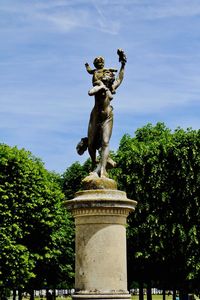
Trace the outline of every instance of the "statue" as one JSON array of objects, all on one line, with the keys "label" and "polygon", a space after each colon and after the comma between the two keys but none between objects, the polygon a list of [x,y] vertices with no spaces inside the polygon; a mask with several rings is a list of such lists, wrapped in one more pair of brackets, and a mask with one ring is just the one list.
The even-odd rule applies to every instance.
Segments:
[{"label": "statue", "polygon": [[[106,168],[115,166],[115,162],[109,157],[109,141],[112,133],[113,123],[113,108],[110,103],[112,100],[116,90],[122,82],[124,75],[124,70],[127,59],[125,54],[122,49],[118,49],[117,53],[119,57],[119,62],[121,62],[121,68],[116,79],[114,73],[118,71],[112,68],[108,69],[104,68],[104,58],[100,56],[100,57],[95,58],[93,62],[95,69],[91,69],[88,63],[85,64],[87,72],[93,75],[92,81],[93,87],[88,91],[89,96],[94,96],[95,102],[94,106],[91,112],[90,117],[88,129],[88,137],[82,138],[76,147],[78,154],[82,155],[87,148],[92,161],[93,172],[90,174],[101,177],[107,177]],[[97,161],[96,155],[97,149],[100,156],[99,161]]]}]

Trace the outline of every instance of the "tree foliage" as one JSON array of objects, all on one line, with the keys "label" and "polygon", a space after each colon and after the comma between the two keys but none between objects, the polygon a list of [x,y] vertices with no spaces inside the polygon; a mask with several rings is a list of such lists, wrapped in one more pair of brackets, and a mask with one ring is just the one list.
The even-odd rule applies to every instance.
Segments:
[{"label": "tree foliage", "polygon": [[82,189],[82,179],[88,175],[91,169],[91,160],[89,159],[82,165],[78,162],[73,163],[70,167],[66,169],[62,176],[62,188],[65,195],[66,199],[72,199],[77,191]]},{"label": "tree foliage", "polygon": [[[63,206],[63,202],[64,196],[58,183],[58,175],[49,172],[44,168],[43,163],[29,152],[24,150],[18,150],[16,147],[12,148],[1,143],[0,148],[0,247],[0,286],[12,288],[23,288],[40,281],[40,284],[48,283],[49,277],[49,266],[52,265],[56,266],[57,273],[59,268],[65,271],[66,280],[73,276],[72,267],[73,253],[72,249],[73,237],[73,232],[70,218]],[[64,259],[64,266],[60,263]]]},{"label": "tree foliage", "polygon": [[147,281],[151,279],[171,288],[175,285],[179,288],[184,288],[189,284],[191,280],[199,276],[200,268],[199,252],[200,230],[200,209],[199,205],[200,199],[200,130],[197,131],[189,129],[185,130],[178,128],[172,133],[163,123],[159,123],[155,126],[149,124],[138,130],[133,138],[127,135],[122,138],[119,149],[117,153],[118,167],[114,174],[117,177],[120,187],[126,191],[129,197],[138,201],[138,205],[135,212],[129,219],[129,254],[131,269],[139,278]]},{"label": "tree foliage", "polygon": [[[114,159],[118,162],[118,167],[110,172],[111,176],[118,182],[119,189],[125,190],[130,198],[139,201],[136,210],[130,217],[128,223],[128,262],[130,279],[148,283],[152,281],[159,286],[172,289],[189,289],[192,283],[194,289],[200,274],[199,246],[200,236],[200,210],[199,206],[200,188],[200,130],[184,129],[178,128],[173,132],[162,123],[154,125],[149,124],[137,130],[133,138],[126,134],[122,139]],[[89,168],[76,162],[64,173],[63,180],[67,186],[65,192],[69,199],[73,197],[75,191],[81,189],[81,179],[88,174]]]},{"label": "tree foliage", "polygon": [[[158,286],[166,288],[187,289],[198,287],[198,283],[200,276],[200,205],[200,130],[178,128],[173,132],[162,123],[154,125],[149,124],[137,130],[134,137],[127,135],[123,137],[115,157],[118,167],[110,172],[112,177],[117,180],[119,188],[126,191],[129,198],[137,200],[138,204],[135,212],[130,215],[128,222],[128,255],[129,277],[132,281],[142,281],[148,284],[152,280]],[[64,193],[67,199],[72,199],[76,191],[81,190],[82,186],[81,180],[88,175],[91,164],[89,160],[82,165],[77,162],[71,165],[62,176],[47,171],[40,160],[36,158],[29,152],[0,144],[0,286],[9,287],[26,287],[30,288],[47,285],[53,287],[63,282],[71,284],[71,279],[73,275],[73,227],[71,218],[63,206]]]}]

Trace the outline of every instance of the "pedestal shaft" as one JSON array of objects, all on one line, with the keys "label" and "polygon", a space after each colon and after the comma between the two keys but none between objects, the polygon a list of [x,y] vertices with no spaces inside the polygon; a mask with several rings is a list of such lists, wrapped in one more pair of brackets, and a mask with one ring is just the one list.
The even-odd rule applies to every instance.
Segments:
[{"label": "pedestal shaft", "polygon": [[82,298],[83,299],[131,299],[127,289],[127,276],[126,253],[126,219],[130,211],[133,211],[137,202],[132,200],[127,199],[125,193],[117,190],[88,190],[76,193],[76,197],[70,201],[66,201],[66,205],[73,213],[75,220],[76,245],[75,278],[75,293],[73,297],[74,300]]},{"label": "pedestal shaft", "polygon": [[126,260],[126,230],[125,228],[126,218],[124,217],[101,215],[99,216],[94,216],[80,217],[76,218],[76,271],[75,286],[76,290],[99,291],[109,292],[112,291],[127,291],[127,279],[126,275],[127,271]]}]

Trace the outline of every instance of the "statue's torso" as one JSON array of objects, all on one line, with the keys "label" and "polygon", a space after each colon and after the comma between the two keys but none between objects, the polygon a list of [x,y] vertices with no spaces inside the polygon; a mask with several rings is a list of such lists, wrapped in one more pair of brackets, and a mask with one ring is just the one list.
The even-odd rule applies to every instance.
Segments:
[{"label": "statue's torso", "polygon": [[112,106],[110,104],[110,98],[105,91],[103,92],[101,92],[95,95],[95,104],[92,112],[93,116],[96,120],[98,122],[102,122],[108,119],[112,118],[113,114],[112,112],[113,110]]}]

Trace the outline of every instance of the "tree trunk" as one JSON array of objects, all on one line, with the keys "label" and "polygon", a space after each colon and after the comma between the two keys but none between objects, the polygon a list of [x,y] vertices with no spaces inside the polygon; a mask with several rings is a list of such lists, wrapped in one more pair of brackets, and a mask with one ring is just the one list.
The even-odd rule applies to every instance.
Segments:
[{"label": "tree trunk", "polygon": [[55,293],[51,293],[48,288],[47,290],[46,288],[46,299],[49,300],[53,300],[53,294]]},{"label": "tree trunk", "polygon": [[166,300],[166,292],[164,288],[163,291],[163,300]]},{"label": "tree trunk", "polygon": [[143,282],[139,282],[139,300],[144,300],[143,286]]},{"label": "tree trunk", "polygon": [[18,291],[18,300],[22,300],[22,290],[20,288]]},{"label": "tree trunk", "polygon": [[13,300],[16,300],[16,289],[14,289],[13,292]]},{"label": "tree trunk", "polygon": [[176,289],[173,289],[173,299],[171,300],[176,300]]},{"label": "tree trunk", "polygon": [[34,300],[34,290],[31,290],[30,293],[30,300]]},{"label": "tree trunk", "polygon": [[49,289],[46,289],[46,299],[49,300]]},{"label": "tree trunk", "polygon": [[180,290],[179,293],[179,299],[182,300],[188,300],[188,293],[186,291],[182,290]]},{"label": "tree trunk", "polygon": [[57,290],[53,289],[52,298],[52,300],[55,300],[56,298],[56,291]]},{"label": "tree trunk", "polygon": [[150,280],[147,284],[147,300],[152,300],[151,286],[151,282]]}]

